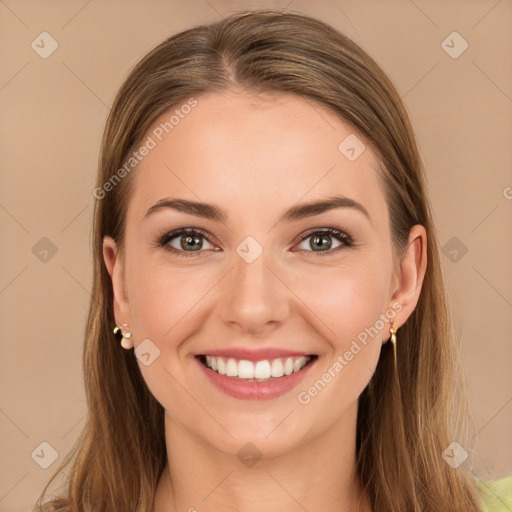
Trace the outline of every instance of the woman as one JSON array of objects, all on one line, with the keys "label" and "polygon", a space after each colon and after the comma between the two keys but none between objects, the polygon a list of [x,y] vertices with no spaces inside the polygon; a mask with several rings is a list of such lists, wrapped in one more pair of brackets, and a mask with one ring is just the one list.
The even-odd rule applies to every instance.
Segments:
[{"label": "woman", "polygon": [[464,397],[454,397],[455,352],[423,168],[408,116],[393,85],[376,63],[350,39],[320,21],[298,14],[261,11],[238,13],[211,25],[196,27],[173,36],[149,53],[133,70],[117,95],[105,131],[95,192],[94,280],[85,340],[84,367],[89,414],[80,439],[55,475],[71,463],[67,495],[43,506],[45,488],[37,505],[45,510],[107,512],[118,511],[309,510],[379,512],[484,510],[475,481],[464,470],[464,429],[450,430],[465,420]]}]

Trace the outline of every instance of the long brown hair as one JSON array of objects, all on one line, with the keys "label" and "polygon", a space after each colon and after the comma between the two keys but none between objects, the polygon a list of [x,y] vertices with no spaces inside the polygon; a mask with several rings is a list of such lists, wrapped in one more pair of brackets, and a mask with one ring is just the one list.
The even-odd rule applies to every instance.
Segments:
[{"label": "long brown hair", "polygon": [[[209,25],[197,26],[174,35],[155,48],[132,70],[116,97],[104,132],[96,188],[105,196],[95,202],[93,242],[94,266],[92,293],[85,335],[83,365],[89,412],[83,430],[74,447],[44,487],[37,505],[45,510],[73,512],[150,512],[159,477],[166,462],[163,408],[149,392],[132,352],[120,349],[111,332],[114,324],[112,282],[103,261],[102,242],[105,235],[113,236],[122,252],[126,205],[133,171],[105,192],[104,184],[111,181],[160,115],[202,93],[237,87],[256,93],[283,92],[318,101],[347,122],[368,141],[378,158],[389,210],[393,247],[398,257],[405,248],[412,225],[423,224],[427,233],[427,269],[417,307],[398,332],[398,359],[395,367],[391,343],[384,344],[374,376],[360,396],[357,426],[357,459],[362,481],[371,498],[375,512],[474,512],[479,510],[475,484],[461,469],[454,470],[442,459],[442,452],[454,439],[464,446],[464,429],[455,430],[466,420],[466,408],[461,376],[440,265],[438,244],[428,198],[423,166],[407,112],[395,87],[375,61],[352,40],[320,20],[299,14],[262,10],[239,12]],[[43,506],[48,486],[69,465],[66,495]]]}]

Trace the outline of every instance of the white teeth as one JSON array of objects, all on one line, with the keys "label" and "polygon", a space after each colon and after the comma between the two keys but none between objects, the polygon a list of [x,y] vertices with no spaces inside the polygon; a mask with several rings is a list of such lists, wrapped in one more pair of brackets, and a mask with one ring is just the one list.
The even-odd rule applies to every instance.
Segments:
[{"label": "white teeth", "polygon": [[244,379],[251,380],[255,379],[259,381],[274,378],[278,378],[290,375],[301,370],[311,358],[310,356],[279,358],[272,360],[263,360],[255,362],[244,360],[237,360],[233,358],[224,359],[216,356],[205,356],[206,362],[206,366],[222,375]]},{"label": "white teeth", "polygon": [[212,359],[216,359],[218,368],[217,370],[219,374],[224,375],[226,375],[226,364],[222,358],[215,358],[215,357]]},{"label": "white teeth", "polygon": [[254,378],[254,365],[251,361],[245,360],[240,360],[238,364],[238,377],[246,379],[250,379]]},{"label": "white teeth", "polygon": [[235,377],[238,376],[238,365],[236,360],[232,358],[229,358],[226,365],[226,375],[231,377]]},{"label": "white teeth", "polygon": [[284,375],[284,368],[281,359],[276,359],[272,361],[271,370],[271,376],[276,378],[281,377]]},{"label": "white teeth", "polygon": [[261,360],[263,361],[258,361],[255,366],[254,375],[255,378],[260,379],[267,379],[271,377],[271,369],[270,364],[268,360]]},{"label": "white teeth", "polygon": [[296,372],[300,370],[305,364],[307,362],[306,357],[302,357],[298,359],[293,363],[293,368],[294,372]]}]

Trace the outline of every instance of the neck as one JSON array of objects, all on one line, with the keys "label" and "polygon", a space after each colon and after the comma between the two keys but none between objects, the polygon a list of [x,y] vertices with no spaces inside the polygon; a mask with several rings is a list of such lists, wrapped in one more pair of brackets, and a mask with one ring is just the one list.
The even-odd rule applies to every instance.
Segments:
[{"label": "neck", "polygon": [[[153,512],[199,511],[204,512],[224,511],[255,512],[263,509],[269,512],[320,510],[327,512],[371,512],[368,496],[364,495],[360,479],[356,469],[355,445],[357,401],[353,409],[344,416],[343,420],[318,436],[308,440],[286,453],[268,458],[264,456],[250,467],[243,465],[236,454],[227,454],[208,444],[182,425],[178,424],[166,415],[165,422],[168,461],[161,476],[156,492]],[[240,442],[240,446],[246,444],[245,440]]]}]

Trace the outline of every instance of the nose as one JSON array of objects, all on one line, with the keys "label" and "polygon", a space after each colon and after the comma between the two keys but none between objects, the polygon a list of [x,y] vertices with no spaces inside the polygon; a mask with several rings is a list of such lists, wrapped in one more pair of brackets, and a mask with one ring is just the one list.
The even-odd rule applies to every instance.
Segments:
[{"label": "nose", "polygon": [[229,327],[237,329],[241,332],[253,334],[266,334],[282,325],[289,315],[290,309],[291,292],[283,282],[284,280],[277,271],[272,268],[267,253],[265,251],[253,262],[249,263],[237,255],[234,255],[234,267],[224,281],[220,309],[221,320]]}]

